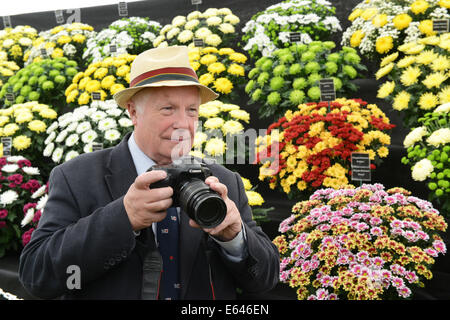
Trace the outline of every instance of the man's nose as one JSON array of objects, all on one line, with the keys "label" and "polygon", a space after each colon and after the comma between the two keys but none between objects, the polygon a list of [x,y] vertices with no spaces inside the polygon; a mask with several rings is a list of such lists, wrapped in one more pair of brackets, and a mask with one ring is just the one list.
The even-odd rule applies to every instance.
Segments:
[{"label": "man's nose", "polygon": [[175,119],[173,123],[173,127],[179,129],[188,129],[190,124],[189,117],[184,111],[177,111],[175,115]]}]

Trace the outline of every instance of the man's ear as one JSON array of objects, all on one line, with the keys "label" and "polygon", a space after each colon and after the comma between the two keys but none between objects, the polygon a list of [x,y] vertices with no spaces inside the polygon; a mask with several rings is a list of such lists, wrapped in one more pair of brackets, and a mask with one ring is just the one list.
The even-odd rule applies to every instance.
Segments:
[{"label": "man's ear", "polygon": [[126,105],[126,107],[130,116],[130,118],[132,121],[133,125],[136,125],[137,123],[137,111],[136,106],[133,100],[129,99]]}]

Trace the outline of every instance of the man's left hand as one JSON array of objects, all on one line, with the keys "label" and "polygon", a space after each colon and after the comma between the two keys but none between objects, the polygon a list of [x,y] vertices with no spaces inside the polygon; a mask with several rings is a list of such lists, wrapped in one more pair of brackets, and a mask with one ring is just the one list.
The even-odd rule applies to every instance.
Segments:
[{"label": "man's left hand", "polygon": [[[241,217],[239,212],[234,202],[228,198],[227,194],[228,192],[227,188],[224,184],[220,183],[217,177],[211,176],[204,180],[206,184],[210,186],[211,189],[219,193],[226,205],[227,209],[226,217],[222,223],[214,228],[210,229],[204,228],[203,230],[212,236],[216,238],[221,241],[229,241],[235,238],[237,234],[241,231],[242,227]],[[198,228],[201,228],[194,220],[190,219],[190,226]]]}]

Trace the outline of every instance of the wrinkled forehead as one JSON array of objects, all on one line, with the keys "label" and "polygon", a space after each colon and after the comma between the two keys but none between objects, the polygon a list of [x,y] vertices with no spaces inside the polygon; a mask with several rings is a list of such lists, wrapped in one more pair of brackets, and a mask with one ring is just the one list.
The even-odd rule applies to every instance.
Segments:
[{"label": "wrinkled forehead", "polygon": [[162,100],[169,101],[174,100],[181,99],[185,102],[194,102],[200,104],[201,99],[200,96],[200,91],[198,87],[194,86],[179,86],[177,87],[163,86],[161,87],[151,87],[142,89],[130,98],[134,103],[138,105],[142,105],[147,103],[149,98],[152,98],[152,100]]}]

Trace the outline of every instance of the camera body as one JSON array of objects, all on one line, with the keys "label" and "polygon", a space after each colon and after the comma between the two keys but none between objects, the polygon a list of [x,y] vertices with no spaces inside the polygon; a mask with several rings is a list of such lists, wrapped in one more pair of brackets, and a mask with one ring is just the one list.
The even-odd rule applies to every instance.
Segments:
[{"label": "camera body", "polygon": [[212,175],[210,170],[204,163],[198,163],[191,157],[176,161],[169,165],[156,165],[151,167],[148,171],[157,170],[164,170],[167,174],[166,178],[153,183],[149,186],[150,189],[167,187],[169,186],[173,188],[172,207],[180,207],[192,219],[200,226],[204,228],[213,228],[220,224],[224,219],[227,211],[226,204],[217,192],[213,190],[204,182],[206,178]]}]

